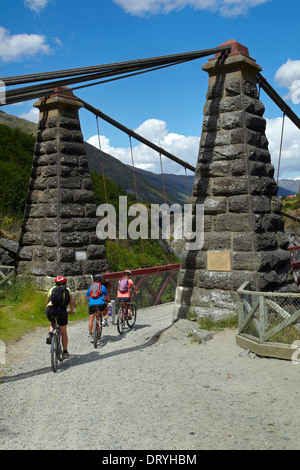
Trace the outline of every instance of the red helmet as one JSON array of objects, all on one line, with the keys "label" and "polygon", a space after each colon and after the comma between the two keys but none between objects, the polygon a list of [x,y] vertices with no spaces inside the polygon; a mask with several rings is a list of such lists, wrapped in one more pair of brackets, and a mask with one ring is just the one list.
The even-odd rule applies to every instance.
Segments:
[{"label": "red helmet", "polygon": [[68,281],[67,280],[64,276],[57,276],[55,279],[55,283],[64,284]]},{"label": "red helmet", "polygon": [[125,273],[126,274],[130,275],[131,274],[133,273],[129,270],[126,270]]}]

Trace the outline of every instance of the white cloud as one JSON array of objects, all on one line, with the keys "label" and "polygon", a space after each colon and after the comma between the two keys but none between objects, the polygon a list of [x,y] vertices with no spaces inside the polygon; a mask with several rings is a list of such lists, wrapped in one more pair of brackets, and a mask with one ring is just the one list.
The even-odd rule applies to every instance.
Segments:
[{"label": "white cloud", "polygon": [[126,12],[134,15],[143,16],[146,14],[151,14],[168,13],[173,10],[180,10],[188,6],[196,10],[207,10],[213,12],[219,12],[222,16],[229,17],[236,17],[240,15],[244,15],[248,13],[249,9],[268,2],[272,0],[112,0],[117,4],[123,8]]},{"label": "white cloud", "polygon": [[283,98],[287,99],[291,99],[294,104],[299,104],[300,100],[300,60],[293,60],[289,58],[286,63],[282,65],[277,71],[275,75],[275,79],[279,86],[289,88],[289,93]]},{"label": "white cloud", "polygon": [[49,1],[50,0],[24,0],[25,6],[29,7],[32,10],[37,13],[40,13],[46,6]]},{"label": "white cloud", "polygon": [[22,118],[35,123],[38,123],[39,117],[39,110],[36,108],[31,108],[29,112],[20,114],[18,117]]},{"label": "white cloud", "polygon": [[[199,137],[191,136],[186,136],[169,132],[165,122],[157,119],[148,119],[135,130],[137,134],[141,135],[157,145],[161,147],[182,160],[196,167],[199,145]],[[161,173],[159,153],[140,143],[134,146],[135,142],[132,138],[134,163],[135,167],[154,172],[155,173]],[[131,153],[129,145],[127,148],[118,148],[112,147],[109,140],[104,136],[100,136],[101,148],[104,152],[108,153],[126,164],[132,165]],[[162,156],[163,166],[163,172],[177,174],[182,174],[184,171],[182,166],[174,162],[166,157]],[[94,135],[87,142],[99,149],[98,136]]]},{"label": "white cloud", "polygon": [[32,56],[38,53],[50,54],[51,50],[49,46],[46,42],[46,37],[44,36],[33,34],[19,34],[11,35],[9,31],[0,25],[0,59],[4,62],[15,61],[19,60],[25,56]]},{"label": "white cloud", "polygon": [[[299,160],[300,162],[300,131],[286,116],[284,124],[284,129],[282,150],[279,173],[279,179],[287,178],[294,179],[300,175]],[[266,135],[269,142],[269,151],[271,155],[271,161],[275,168],[275,178],[277,178],[279,153],[280,149],[280,143],[282,127],[282,116],[274,119],[266,119],[267,123],[266,130]]]}]

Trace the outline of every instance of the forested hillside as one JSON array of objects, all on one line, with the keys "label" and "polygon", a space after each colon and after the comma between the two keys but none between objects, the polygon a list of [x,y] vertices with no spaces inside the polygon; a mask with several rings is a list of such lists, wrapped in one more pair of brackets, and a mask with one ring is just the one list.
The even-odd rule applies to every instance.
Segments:
[{"label": "forested hillside", "polygon": [[0,205],[0,212],[2,217],[6,216],[13,219],[20,219],[23,213],[28,187],[32,163],[32,159],[35,142],[35,137],[29,134],[24,133],[17,129],[12,129],[4,125],[0,125],[0,174],[1,182]]}]

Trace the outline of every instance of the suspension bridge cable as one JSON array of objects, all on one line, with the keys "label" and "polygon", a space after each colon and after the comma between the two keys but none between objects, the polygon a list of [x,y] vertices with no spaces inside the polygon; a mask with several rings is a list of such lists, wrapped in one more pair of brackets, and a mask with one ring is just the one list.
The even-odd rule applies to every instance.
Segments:
[{"label": "suspension bridge cable", "polygon": [[191,202],[190,194],[189,190],[188,177],[187,173],[187,169],[185,167],[185,174],[186,178],[187,190],[189,202]]},{"label": "suspension bridge cable", "polygon": [[146,264],[145,257],[143,240],[142,227],[141,218],[141,214],[139,204],[138,194],[137,187],[136,179],[134,162],[132,145],[131,136],[129,135],[130,148],[133,172],[134,181],[135,191],[137,203],[138,213],[139,213],[140,229],[141,237],[142,249],[144,265],[145,269],[146,268]]},{"label": "suspension bridge cable", "polygon": [[[166,194],[165,190],[164,177],[162,161],[162,158],[161,153],[159,153],[161,170],[162,180],[163,190],[165,205],[167,206]],[[169,244],[171,256],[172,263],[174,262],[173,259],[173,253],[171,241],[171,232],[170,221],[170,217],[168,217],[169,233],[170,240],[169,238]]]},{"label": "suspension bridge cable", "polygon": [[[21,101],[25,101],[33,99],[38,98],[42,95],[49,95],[53,94],[56,90],[56,88],[75,83],[81,82],[81,79],[74,79],[74,80],[50,82],[49,83],[36,86],[19,88],[12,90],[6,91],[6,105],[13,104]],[[182,60],[181,62],[173,63],[156,67],[150,69],[138,71],[130,73],[124,75],[123,72],[119,72],[123,75],[79,86],[67,89],[72,91],[88,87],[106,83],[143,74],[154,71],[173,66],[179,64],[187,62],[186,60]],[[96,74],[87,77],[89,78],[83,80],[84,82],[94,80],[98,78],[102,78],[106,76],[106,74]],[[131,70],[141,70],[137,68]]]},{"label": "suspension bridge cable", "polygon": [[172,62],[179,62],[183,60],[193,60],[218,53],[225,53],[231,51],[231,45],[221,46],[214,48],[195,51],[147,58],[99,65],[55,71],[7,77],[1,77],[1,79],[5,84],[5,86],[9,86],[40,81],[44,81],[56,78],[64,78],[92,73],[120,69],[120,67],[127,67],[138,66],[143,68],[152,67],[165,64]]},{"label": "suspension bridge cable", "polygon": [[98,141],[100,156],[102,175],[103,185],[105,197],[106,206],[108,221],[108,228],[110,243],[112,255],[112,261],[114,266],[114,253],[112,240],[111,233],[111,225],[110,214],[108,208],[108,201],[106,185],[104,170],[104,165],[102,152],[101,141],[100,132],[99,127],[98,116],[96,116],[97,131]]},{"label": "suspension bridge cable", "polygon": [[184,167],[194,172],[195,172],[196,168],[190,164],[184,161],[173,155],[164,149],[160,147],[128,128],[112,118],[87,103],[83,100],[79,98],[76,98],[83,103],[84,108],[91,112],[97,116],[97,115],[101,118],[115,127],[126,133],[128,135],[134,138],[159,153],[160,153]]},{"label": "suspension bridge cable", "polygon": [[283,112],[282,126],[281,133],[280,145],[279,154],[278,162],[277,177],[276,183],[278,184],[280,171],[281,156],[282,152],[283,139],[284,127],[285,116],[285,112]]},{"label": "suspension bridge cable", "polygon": [[265,77],[264,77],[259,73],[257,73],[256,76],[257,82],[259,85],[279,108],[284,112],[287,117],[300,129],[300,119],[291,109],[287,104],[278,94],[272,87],[268,82]]}]

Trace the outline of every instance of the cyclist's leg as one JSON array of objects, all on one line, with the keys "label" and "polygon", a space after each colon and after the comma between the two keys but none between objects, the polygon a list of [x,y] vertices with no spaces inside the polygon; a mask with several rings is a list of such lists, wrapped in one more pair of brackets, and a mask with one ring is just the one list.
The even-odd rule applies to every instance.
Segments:
[{"label": "cyclist's leg", "polygon": [[52,316],[54,311],[54,307],[52,306],[48,306],[45,312],[46,316],[50,322],[48,335],[46,339],[46,343],[51,345],[51,341],[53,333],[55,326],[55,322],[53,317]]},{"label": "cyclist's leg", "polygon": [[64,350],[65,352],[68,348],[68,338],[67,329],[67,325],[63,326],[60,326],[60,330],[62,338],[63,351]]},{"label": "cyclist's leg", "polygon": [[107,320],[109,316],[109,306],[107,303],[106,306],[103,312],[102,311],[102,315],[105,317],[103,318]]},{"label": "cyclist's leg", "polygon": [[68,348],[68,336],[67,332],[68,318],[68,314],[66,308],[60,308],[59,311],[58,324],[60,328],[61,337],[62,337],[63,352],[66,353]]},{"label": "cyclist's leg", "polygon": [[89,334],[91,334],[92,336],[93,322],[94,318],[94,314],[89,314],[89,327],[88,325]]},{"label": "cyclist's leg", "polygon": [[94,317],[95,313],[96,313],[94,308],[92,307],[94,306],[89,306],[89,326],[88,324],[89,334],[92,335],[93,333],[93,325]]},{"label": "cyclist's leg", "polygon": [[103,318],[104,322],[103,323],[108,326],[109,307],[107,303],[105,303],[104,305],[101,305],[100,310],[100,317],[101,321]]}]

